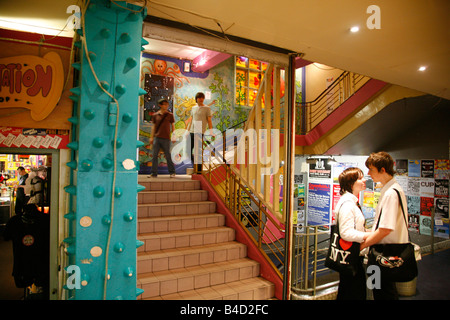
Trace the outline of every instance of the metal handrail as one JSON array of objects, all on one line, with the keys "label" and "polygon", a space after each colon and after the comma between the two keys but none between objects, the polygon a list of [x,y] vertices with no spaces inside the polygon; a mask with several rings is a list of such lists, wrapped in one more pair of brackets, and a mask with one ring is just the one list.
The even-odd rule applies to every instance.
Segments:
[{"label": "metal handrail", "polygon": [[[340,282],[333,279],[329,279],[324,283],[318,284],[318,274],[333,276],[333,272],[322,264],[325,259],[325,255],[328,250],[329,234],[328,225],[323,225],[313,226],[304,226],[304,231],[295,233],[293,238],[295,238],[293,251],[292,280],[291,291],[297,294],[302,295],[301,299],[307,297],[310,299],[318,296],[322,292],[326,291],[336,286]],[[325,236],[323,240],[319,241],[319,236]],[[329,295],[330,290],[327,291]]]},{"label": "metal handrail", "polygon": [[347,71],[344,71],[334,82],[315,99],[313,101],[302,103],[302,127],[300,131],[303,135],[311,131],[333,112],[337,109],[347,100],[352,96],[366,83],[371,79],[365,76]]}]

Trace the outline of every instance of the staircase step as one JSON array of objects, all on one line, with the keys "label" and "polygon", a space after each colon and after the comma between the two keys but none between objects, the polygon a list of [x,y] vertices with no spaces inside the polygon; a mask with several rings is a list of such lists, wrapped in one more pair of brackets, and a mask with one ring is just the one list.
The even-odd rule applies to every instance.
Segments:
[{"label": "staircase step", "polygon": [[208,199],[208,192],[205,190],[184,190],[175,192],[159,191],[143,191],[138,194],[138,203],[141,204],[172,203],[177,202],[191,202],[204,201]]},{"label": "staircase step", "polygon": [[193,247],[188,247],[156,251],[152,253],[144,252],[139,252],[137,256],[137,268],[138,274],[142,274],[150,272],[155,272],[179,269],[188,267],[199,266],[207,264],[221,262],[243,258],[245,258],[247,254],[247,247],[239,242],[231,241],[230,242]]},{"label": "staircase step", "polygon": [[147,204],[138,204],[138,218],[155,217],[169,216],[180,215],[197,214],[214,213],[216,210],[216,203],[212,201],[197,201],[193,202],[187,202],[169,203]]},{"label": "staircase step", "polygon": [[200,181],[196,180],[184,179],[161,179],[157,178],[155,179],[139,180],[139,184],[145,187],[145,191],[173,191],[194,190],[200,190],[201,188]]},{"label": "staircase step", "polygon": [[[204,288],[177,293],[165,295],[158,297],[158,299],[165,300],[268,300],[273,298],[275,289],[274,284],[260,277],[256,277],[240,281],[232,282]],[[147,300],[156,300],[151,298]]]},{"label": "staircase step", "polygon": [[137,249],[137,287],[145,291],[138,296],[139,300],[205,300],[217,299],[254,300],[273,299],[275,294],[275,285],[260,276],[260,263],[247,258],[247,246],[235,240],[235,230],[225,226],[225,216],[216,212],[216,203],[208,200],[208,191],[201,189],[200,181],[192,180],[190,176],[181,176],[174,178],[159,176],[155,178],[139,175],[138,182],[146,188],[138,194],[138,239],[145,243]]},{"label": "staircase step", "polygon": [[[258,263],[247,258],[233,260],[199,266],[189,267],[175,270],[140,274],[137,285],[144,290],[141,299],[164,297],[171,294],[179,294],[174,299],[188,299],[192,295],[209,292],[218,296],[214,298],[233,296],[236,299],[255,299],[255,289],[259,290],[257,295],[260,299],[268,299],[273,297],[273,284],[259,277],[260,268]],[[203,289],[209,287],[218,293]],[[259,292],[262,288],[266,288],[266,292]]]},{"label": "staircase step", "polygon": [[223,214],[215,213],[209,213],[207,214],[190,215],[176,216],[160,217],[140,218],[138,221],[138,234],[144,233],[161,232],[166,232],[213,227],[225,226],[225,217]]},{"label": "staircase step", "polygon": [[187,247],[192,246],[206,245],[225,242],[234,241],[235,237],[235,230],[227,227],[212,227],[210,228],[202,228],[190,230],[171,231],[165,232],[151,233],[139,234],[138,239],[144,242],[144,245],[138,248],[138,253],[154,251]]}]

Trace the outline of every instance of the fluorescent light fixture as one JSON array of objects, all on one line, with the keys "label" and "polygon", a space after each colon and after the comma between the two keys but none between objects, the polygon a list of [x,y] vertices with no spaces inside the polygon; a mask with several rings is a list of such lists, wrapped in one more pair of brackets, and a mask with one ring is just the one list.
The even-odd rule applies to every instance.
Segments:
[{"label": "fluorescent light fixture", "polygon": [[352,26],[354,27],[350,28],[350,31],[353,33],[355,33],[359,31],[359,27],[357,26]]}]

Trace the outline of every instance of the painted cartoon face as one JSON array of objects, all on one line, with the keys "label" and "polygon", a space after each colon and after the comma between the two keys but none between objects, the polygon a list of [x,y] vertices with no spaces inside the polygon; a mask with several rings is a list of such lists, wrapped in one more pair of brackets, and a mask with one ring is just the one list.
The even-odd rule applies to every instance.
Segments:
[{"label": "painted cartoon face", "polygon": [[154,65],[156,73],[161,74],[163,74],[167,67],[167,63],[165,61],[161,60],[155,60]]}]

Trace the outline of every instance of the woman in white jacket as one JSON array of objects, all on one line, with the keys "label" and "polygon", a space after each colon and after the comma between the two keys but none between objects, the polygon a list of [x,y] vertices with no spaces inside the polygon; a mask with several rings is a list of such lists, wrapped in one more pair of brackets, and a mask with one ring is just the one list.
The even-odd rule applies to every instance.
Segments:
[{"label": "woman in white jacket", "polygon": [[[365,219],[360,208],[358,201],[359,193],[366,189],[364,175],[361,169],[353,167],[345,169],[339,176],[340,190],[341,197],[337,204],[335,213],[336,217],[336,222],[339,222],[339,230],[340,236],[344,241],[363,243],[370,233],[365,231]],[[337,298],[339,300],[366,300],[366,277],[363,265],[363,257],[362,255],[355,275],[351,276],[340,274],[340,280]]]}]

